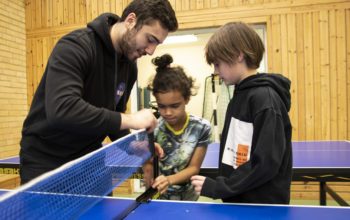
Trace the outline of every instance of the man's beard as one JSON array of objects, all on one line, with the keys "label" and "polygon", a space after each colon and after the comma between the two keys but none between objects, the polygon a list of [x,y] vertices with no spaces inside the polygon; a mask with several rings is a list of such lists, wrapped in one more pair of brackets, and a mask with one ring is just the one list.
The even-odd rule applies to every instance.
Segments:
[{"label": "man's beard", "polygon": [[130,57],[136,50],[136,37],[137,30],[133,28],[134,29],[128,30],[127,30],[125,34],[122,37],[120,42],[120,46],[122,54],[128,58],[128,59],[132,59]]}]

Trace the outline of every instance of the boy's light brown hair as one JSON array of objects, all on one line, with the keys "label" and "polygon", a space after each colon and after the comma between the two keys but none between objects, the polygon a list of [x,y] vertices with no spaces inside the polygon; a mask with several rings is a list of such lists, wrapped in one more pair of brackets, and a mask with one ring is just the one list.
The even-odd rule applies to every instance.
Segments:
[{"label": "boy's light brown hair", "polygon": [[207,63],[210,65],[222,61],[229,64],[234,64],[237,60],[241,51],[244,56],[244,59],[248,68],[255,69],[259,68],[265,49],[262,40],[252,27],[246,24],[241,22],[230,22],[219,28],[210,39],[206,46],[205,51]]}]

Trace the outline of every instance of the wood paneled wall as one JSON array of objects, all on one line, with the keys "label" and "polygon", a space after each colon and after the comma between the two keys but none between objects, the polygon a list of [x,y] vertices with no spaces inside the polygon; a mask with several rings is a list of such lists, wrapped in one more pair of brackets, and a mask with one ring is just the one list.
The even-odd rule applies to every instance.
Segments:
[{"label": "wood paneled wall", "polygon": [[350,100],[350,89],[349,85],[350,79],[350,49],[350,34],[349,30],[350,24],[350,9],[339,8],[319,11],[274,15],[270,18],[270,25],[268,34],[270,43],[269,62],[269,68],[275,72],[281,72],[292,80],[292,108],[290,114],[293,122],[294,130],[293,136],[295,140],[328,140],[349,139],[350,135],[349,119],[348,119],[350,111],[348,104]]},{"label": "wood paneled wall", "polygon": [[[350,2],[345,0],[187,0],[169,0],[176,10],[181,29],[203,28],[219,26],[227,22],[241,20],[251,23],[262,23],[267,25],[267,55],[269,72],[281,73],[289,77],[292,81],[292,108],[290,114],[293,125],[293,140],[323,140],[350,139],[349,119],[350,115],[350,83]],[[62,35],[76,28],[85,26],[85,24],[101,13],[108,11],[119,14],[131,0],[26,0],[27,59],[28,93],[28,104],[30,104],[33,93],[40,79],[53,46]]]},{"label": "wood paneled wall", "polygon": [[19,142],[23,120],[27,113],[27,98],[26,75],[26,52],[25,40],[26,36],[25,29],[25,8],[23,0],[0,0],[0,158],[7,157],[18,154]]}]

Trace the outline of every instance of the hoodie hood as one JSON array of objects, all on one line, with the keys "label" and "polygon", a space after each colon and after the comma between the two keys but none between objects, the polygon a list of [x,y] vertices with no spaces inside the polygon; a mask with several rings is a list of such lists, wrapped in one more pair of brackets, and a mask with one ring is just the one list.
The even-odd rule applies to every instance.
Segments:
[{"label": "hoodie hood", "polygon": [[243,90],[252,88],[253,87],[263,87],[267,86],[270,87],[276,91],[277,93],[281,98],[288,111],[290,110],[291,104],[291,100],[290,89],[291,81],[287,78],[280,74],[271,74],[261,73],[248,77],[235,86],[235,92],[239,92]]},{"label": "hoodie hood", "polygon": [[121,21],[120,20],[120,19],[117,15],[110,13],[104,13],[99,16],[92,21],[93,22],[88,23],[87,27],[88,27],[95,31],[109,52],[114,53],[115,51],[112,42],[110,34],[110,30],[114,23]]}]

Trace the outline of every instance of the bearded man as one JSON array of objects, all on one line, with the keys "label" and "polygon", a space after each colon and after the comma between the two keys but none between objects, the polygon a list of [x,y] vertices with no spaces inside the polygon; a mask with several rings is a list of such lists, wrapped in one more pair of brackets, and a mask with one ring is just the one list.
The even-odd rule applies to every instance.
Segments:
[{"label": "bearded man", "polygon": [[145,109],[132,114],[125,114],[126,106],[132,88],[137,78],[137,71],[136,60],[142,56],[153,54],[157,46],[163,42],[169,33],[177,30],[178,25],[175,13],[170,4],[167,0],[134,0],[125,8],[121,17],[110,13],[102,14],[90,23],[85,28],[74,31],[63,37],[57,42],[50,56],[43,76],[34,96],[29,113],[25,120],[23,125],[20,154],[20,167],[21,185],[42,174],[58,167],[65,163],[80,157],[101,147],[104,139],[108,136],[111,140],[115,140],[127,134],[130,129],[147,129],[151,132],[156,126],[157,122],[151,110]]}]

